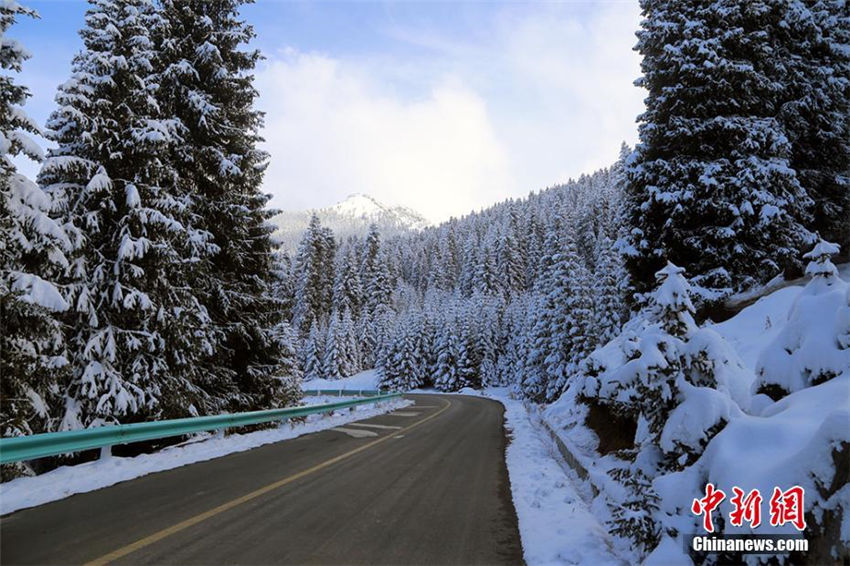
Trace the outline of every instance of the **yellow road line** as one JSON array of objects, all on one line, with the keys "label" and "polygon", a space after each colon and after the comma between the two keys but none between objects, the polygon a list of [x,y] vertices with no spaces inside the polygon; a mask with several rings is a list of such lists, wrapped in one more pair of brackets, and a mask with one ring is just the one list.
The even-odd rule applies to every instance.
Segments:
[{"label": "yellow road line", "polygon": [[280,480],[194,516],[86,563],[85,566],[99,566],[107,564],[130,554],[213,517],[320,470],[321,470],[414,428],[438,416],[451,406],[451,402],[445,399],[446,403],[440,410],[413,424],[374,441],[312,467]]}]

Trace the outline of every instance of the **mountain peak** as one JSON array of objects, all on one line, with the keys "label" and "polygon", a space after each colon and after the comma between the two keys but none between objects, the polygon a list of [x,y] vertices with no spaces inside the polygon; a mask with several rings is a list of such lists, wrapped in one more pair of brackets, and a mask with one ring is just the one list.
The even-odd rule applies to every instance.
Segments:
[{"label": "mountain peak", "polygon": [[371,196],[361,193],[355,193],[348,196],[342,201],[325,210],[332,210],[340,214],[355,216],[368,216],[376,214],[380,214],[387,211],[388,207],[384,206]]},{"label": "mountain peak", "polygon": [[429,221],[416,211],[405,207],[385,205],[370,195],[359,193],[353,193],[340,202],[326,208],[295,212],[282,212],[270,220],[277,226],[275,237],[287,251],[294,251],[313,214],[317,215],[322,225],[331,228],[339,240],[354,235],[365,235],[371,223],[377,225],[382,237],[388,238],[410,231],[418,231],[430,225]]}]

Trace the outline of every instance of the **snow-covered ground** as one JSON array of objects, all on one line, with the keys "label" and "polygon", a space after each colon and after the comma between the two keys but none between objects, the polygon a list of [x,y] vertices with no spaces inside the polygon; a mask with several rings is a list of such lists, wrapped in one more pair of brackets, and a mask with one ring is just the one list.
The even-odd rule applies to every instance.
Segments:
[{"label": "snow-covered ground", "polygon": [[334,389],[343,390],[377,390],[380,378],[376,370],[370,369],[348,377],[336,380],[324,379],[315,379],[308,381],[302,382],[302,390],[306,391],[311,390]]},{"label": "snow-covered ground", "polygon": [[[332,416],[320,415],[309,415],[303,423],[283,423],[277,428],[249,433],[224,436],[209,434],[200,435],[182,444],[169,447],[157,452],[128,458],[112,457],[73,466],[64,466],[38,476],[20,478],[0,484],[0,515],[66,498],[74,494],[92,491],[149,474],[252,449],[264,445],[290,439],[386,413],[410,405],[411,401],[399,399],[355,406],[353,411],[343,410],[335,412]],[[339,400],[319,397],[309,397],[304,400],[306,404],[314,405]]]},{"label": "snow-covered ground", "polygon": [[[704,496],[704,484],[710,482],[731,496],[732,486],[759,490],[767,502],[776,486],[784,490],[798,484],[805,489],[805,509],[817,519],[830,512],[842,517],[841,540],[850,539],[850,485],[834,486],[835,468],[833,451],[850,441],[850,351],[844,343],[850,341],[850,263],[838,267],[841,280],[825,275],[771,292],[727,321],[696,330],[690,337],[692,342],[712,331],[720,336],[711,346],[718,352],[728,344],[730,356],[717,374],[718,388],[690,388],[703,396],[697,405],[682,405],[666,427],[701,437],[706,428],[698,422],[707,413],[717,412],[710,401],[720,398],[719,390],[730,394],[724,428],[710,440],[696,461],[679,471],[659,475],[652,481],[666,525],[680,533],[701,533],[701,518],[689,512],[692,500]],[[605,499],[617,501],[618,484],[607,473],[616,464],[614,455],[599,456],[597,435],[583,424],[587,408],[576,401],[575,388],[542,412],[546,420],[589,473],[591,482],[602,494],[590,505],[595,516],[602,524],[612,519]],[[689,564],[681,540],[665,539],[647,558],[647,564]],[[797,532],[790,524],[778,529],[765,520],[758,528],[725,526],[725,533],[790,534]],[[759,391],[765,384],[778,387],[784,392],[777,402]],[[628,540],[615,538],[614,547],[620,556],[628,556]],[[835,273],[828,264],[810,266],[810,270]],[[629,561],[641,561],[640,554],[634,554]]]},{"label": "snow-covered ground", "polygon": [[528,411],[522,401],[512,398],[508,388],[487,388],[482,391],[464,388],[458,394],[483,396],[501,402],[505,408],[505,430],[509,441],[506,452],[506,460],[511,486],[512,496],[517,514],[525,562],[530,566],[577,564],[625,564],[611,551],[611,538],[580,495],[578,487],[548,434]]}]

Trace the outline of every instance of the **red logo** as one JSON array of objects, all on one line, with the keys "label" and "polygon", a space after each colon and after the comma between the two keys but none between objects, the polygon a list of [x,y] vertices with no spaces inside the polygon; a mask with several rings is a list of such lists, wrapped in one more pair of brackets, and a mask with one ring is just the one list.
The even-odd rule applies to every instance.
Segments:
[{"label": "red logo", "polygon": [[795,486],[784,492],[777,487],[774,488],[773,494],[770,500],[770,524],[773,526],[779,526],[789,523],[793,524],[796,529],[800,531],[804,530],[806,525],[804,515],[804,489],[798,486]]},{"label": "red logo", "polygon": [[704,498],[698,499],[694,499],[692,505],[692,512],[697,515],[703,514],[704,529],[710,533],[714,532],[714,528],[711,515],[712,511],[718,507],[721,502],[725,499],[726,495],[722,490],[715,490],[713,484],[709,483],[706,486],[706,494]]},{"label": "red logo", "polygon": [[758,489],[753,490],[744,497],[744,491],[737,487],[733,487],[734,495],[730,501],[735,508],[730,514],[730,523],[734,526],[741,526],[745,520],[749,523],[751,528],[759,526],[761,522],[761,509],[762,497]]},{"label": "red logo", "polygon": [[[779,487],[775,487],[769,502],[770,510],[770,525],[775,527],[791,523],[798,531],[803,531],[806,526],[804,514],[804,489],[799,486],[794,486],[783,492]],[[761,523],[761,507],[763,500],[758,488],[746,493],[736,485],[733,489],[733,497],[729,500],[733,508],[729,515],[729,523],[734,526],[743,526],[744,522],[748,523],[751,528],[757,528]],[[702,515],[704,528],[709,534],[714,532],[712,513],[727,496],[721,489],[716,489],[712,483],[707,483],[705,489],[705,496],[692,502],[691,510],[696,515]]]}]

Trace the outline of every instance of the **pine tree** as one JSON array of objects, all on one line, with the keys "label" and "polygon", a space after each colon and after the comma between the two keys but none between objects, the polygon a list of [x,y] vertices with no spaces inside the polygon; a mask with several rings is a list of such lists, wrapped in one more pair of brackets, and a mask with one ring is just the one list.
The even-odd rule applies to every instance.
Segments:
[{"label": "pine tree", "polygon": [[[672,412],[682,400],[679,385],[691,387],[684,382],[686,376],[697,373],[688,368],[685,343],[696,328],[693,318],[694,308],[690,298],[690,288],[683,269],[669,263],[655,275],[658,284],[651,296],[647,315],[649,320],[639,336],[621,336],[625,363],[618,367],[604,368],[608,375],[616,377],[596,392],[598,402],[613,408],[615,414],[629,416],[637,422],[635,446],[618,454],[624,463],[609,473],[623,488],[612,508],[612,532],[630,538],[646,553],[655,547],[661,536],[658,512],[658,496],[654,490],[652,480],[663,471],[672,469],[682,458],[678,445],[673,453],[665,454],[660,447],[665,425]],[[706,437],[713,433],[706,430]]]},{"label": "pine tree", "polygon": [[[537,402],[545,402],[550,377],[547,371],[547,365],[550,367],[554,365],[551,361],[547,364],[547,358],[554,360],[554,356],[561,354],[563,348],[551,334],[554,328],[553,319],[558,313],[558,305],[554,302],[557,296],[552,293],[552,287],[556,282],[554,278],[554,260],[559,257],[561,242],[559,233],[553,230],[548,233],[545,247],[546,253],[540,261],[544,274],[536,284],[532,308],[529,312],[529,325],[528,352],[524,365],[520,388],[525,397]],[[555,350],[550,349],[554,344]]]},{"label": "pine tree", "polygon": [[517,242],[515,237],[511,232],[503,235],[499,242],[500,252],[498,266],[498,271],[504,281],[503,288],[507,294],[516,294],[525,291],[526,265],[525,258],[522,254],[521,247]]},{"label": "pine tree", "polygon": [[257,148],[263,117],[253,106],[257,95],[251,74],[261,55],[256,50],[244,48],[254,39],[254,30],[237,16],[243,0],[161,0],[163,25],[155,29],[163,61],[157,98],[164,111],[178,120],[182,142],[174,149],[177,177],[190,196],[189,206],[198,227],[210,234],[217,249],[197,269],[193,283],[210,315],[215,338],[214,350],[204,363],[206,371],[217,383],[234,385],[239,393],[228,405],[234,410],[267,407],[286,401],[276,384],[281,354],[273,329],[284,320],[284,305],[274,298],[275,247],[270,237],[273,228],[267,221],[274,212],[265,207],[270,197],[260,191],[268,155]]},{"label": "pine tree", "polygon": [[847,249],[850,242],[850,123],[850,31],[850,17],[845,2],[830,0],[811,0],[804,2],[777,3],[763,19],[775,33],[774,57],[782,59],[780,80],[784,91],[778,117],[786,131],[791,145],[790,165],[795,171],[803,188],[812,199],[813,209],[809,227],[827,240],[837,242]]},{"label": "pine tree", "polygon": [[530,331],[527,324],[528,297],[522,296],[512,302],[506,309],[503,323],[501,327],[504,347],[498,349],[500,353],[497,363],[497,381],[494,385],[507,386],[517,384],[523,371],[525,361],[528,356],[528,346],[527,342]]},{"label": "pine tree", "polygon": [[445,318],[436,338],[435,349],[437,361],[434,370],[434,383],[436,388],[442,391],[454,391],[463,387],[461,379],[461,366],[465,364],[463,359],[464,353],[464,347],[457,331],[458,320],[455,312]]},{"label": "pine tree", "polygon": [[363,290],[359,272],[355,245],[349,245],[345,252],[337,254],[333,287],[332,308],[340,313],[347,309],[355,319],[361,310],[363,299]]},{"label": "pine tree", "polygon": [[324,230],[321,226],[318,216],[314,214],[299,246],[294,268],[295,284],[295,302],[293,316],[293,323],[304,337],[314,322],[321,321],[330,312],[332,288],[328,285],[329,277],[329,269],[334,263],[326,263],[333,254],[328,248],[329,243]]},{"label": "pine tree", "polygon": [[[71,240],[59,225],[49,217],[53,203],[37,185],[17,171],[11,157],[23,155],[40,162],[43,157],[41,149],[29,134],[40,134],[40,130],[21,107],[30,95],[27,88],[16,83],[12,75],[2,75],[0,79],[0,210],[0,377],[0,433],[3,437],[24,435],[52,430],[56,423],[56,407],[62,403],[57,391],[61,378],[60,369],[65,363],[63,334],[54,313],[65,311],[69,308],[63,290],[54,282],[67,266],[66,254],[72,248]],[[38,17],[36,12],[13,2],[0,5],[0,69],[17,73],[29,55],[17,41],[7,38],[6,33],[19,16]],[[2,480],[21,472],[24,466],[4,467]]]},{"label": "pine tree", "polygon": [[324,355],[322,361],[322,376],[327,379],[340,379],[346,376],[344,365],[344,360],[345,346],[344,342],[346,335],[338,316],[335,314],[330,317],[325,342]]},{"label": "pine tree", "polygon": [[465,387],[482,388],[482,379],[480,371],[484,346],[480,330],[471,318],[478,314],[477,309],[468,309],[459,316],[459,326],[458,330],[460,347],[457,358],[456,377],[455,388],[460,389]]},{"label": "pine tree", "polygon": [[477,255],[477,259],[474,272],[474,277],[472,283],[472,293],[492,294],[501,292],[503,288],[497,270],[497,265],[496,258],[491,246],[486,242]]},{"label": "pine tree", "polygon": [[111,421],[182,415],[204,407],[209,397],[195,385],[204,379],[199,362],[211,351],[207,312],[192,292],[190,267],[212,251],[205,232],[194,227],[186,205],[186,195],[179,185],[179,173],[166,158],[181,144],[177,124],[166,116],[151,94],[157,89],[157,57],[150,31],[162,27],[161,18],[149,0],[95,0],[86,15],[83,51],[74,58],[72,79],[61,86],[56,98],[60,106],[47,122],[56,145],[45,162],[38,180],[61,208],[56,212],[61,223],[78,227],[83,238],[73,256],[67,283],[75,309],[68,321],[68,349],[72,354],[65,415],[61,428],[80,428]]},{"label": "pine tree", "polygon": [[280,380],[282,399],[289,405],[302,398],[301,385],[301,378],[302,374],[299,367],[299,353],[297,347],[297,335],[291,325],[284,321],[279,323],[274,329],[273,336],[276,341],[281,354],[280,366],[278,379]]},{"label": "pine tree", "polygon": [[284,321],[292,321],[295,296],[295,283],[293,277],[292,261],[288,253],[279,251],[275,256],[274,280],[272,284],[272,293],[274,297],[279,303],[281,311],[281,315]]},{"label": "pine tree", "polygon": [[552,251],[546,262],[547,268],[540,290],[541,294],[535,316],[536,320],[532,330],[532,348],[529,355],[522,387],[526,395],[537,401],[551,401],[557,398],[563,389],[569,376],[575,371],[579,361],[587,355],[594,344],[590,335],[592,320],[592,308],[588,273],[576,249],[574,230],[569,230],[562,240],[557,233],[551,233],[546,247]]},{"label": "pine tree", "polygon": [[643,292],[652,287],[652,275],[667,259],[687,269],[697,290],[710,301],[775,276],[783,267],[796,265],[800,244],[810,238],[806,211],[810,202],[791,166],[792,148],[776,115],[775,101],[781,96],[781,59],[777,59],[763,24],[767,4],[720,0],[713,2],[666,0],[642,0],[643,15],[637,48],[643,56],[643,77],[636,83],[648,89],[647,111],[640,116],[640,143],[628,165],[628,188],[631,212],[630,255],[627,263],[638,291]]},{"label": "pine tree", "polygon": [[344,309],[340,320],[341,332],[343,339],[342,365],[345,375],[353,375],[363,370],[362,357],[356,331],[355,325],[349,309]]},{"label": "pine tree", "polygon": [[306,380],[316,379],[322,377],[324,352],[323,330],[314,321],[306,338],[303,342],[300,359],[301,359],[301,367],[303,375]]},{"label": "pine tree", "polygon": [[365,367],[371,367],[376,361],[377,354],[383,346],[388,333],[388,328],[392,318],[392,283],[388,265],[385,257],[381,249],[380,237],[377,226],[373,224],[370,228],[365,245],[361,275],[364,294],[363,321],[360,330],[362,358]]},{"label": "pine tree", "polygon": [[[647,373],[639,379],[637,387],[641,415],[647,420],[650,432],[657,438],[660,434],[668,416],[677,403],[677,389],[676,380],[683,370],[683,362],[680,357],[682,348],[675,346],[697,328],[693,318],[695,310],[690,297],[690,287],[685,277],[684,269],[669,263],[655,275],[659,285],[653,295],[651,310],[663,333],[651,342],[645,341],[646,348],[656,349],[659,355],[658,359],[666,362],[653,364]],[[643,355],[651,357],[650,352],[644,351]]]},{"label": "pine tree", "polygon": [[374,223],[370,228],[366,241],[362,269],[362,285],[365,295],[365,307],[368,314],[373,315],[384,307],[390,307],[393,285],[386,258],[382,252],[379,231]]},{"label": "pine tree", "polygon": [[623,280],[627,277],[621,257],[614,248],[614,244],[607,236],[603,236],[599,241],[594,279],[596,283],[593,289],[593,321],[591,334],[596,344],[603,345],[618,335],[627,318],[627,313],[625,309],[626,298],[623,288]]},{"label": "pine tree", "polygon": [[388,389],[406,391],[418,388],[424,383],[424,365],[421,356],[421,342],[420,338],[421,324],[418,316],[408,312],[403,318],[399,319],[392,337],[389,341],[379,357],[379,367],[381,375],[380,387]]}]

